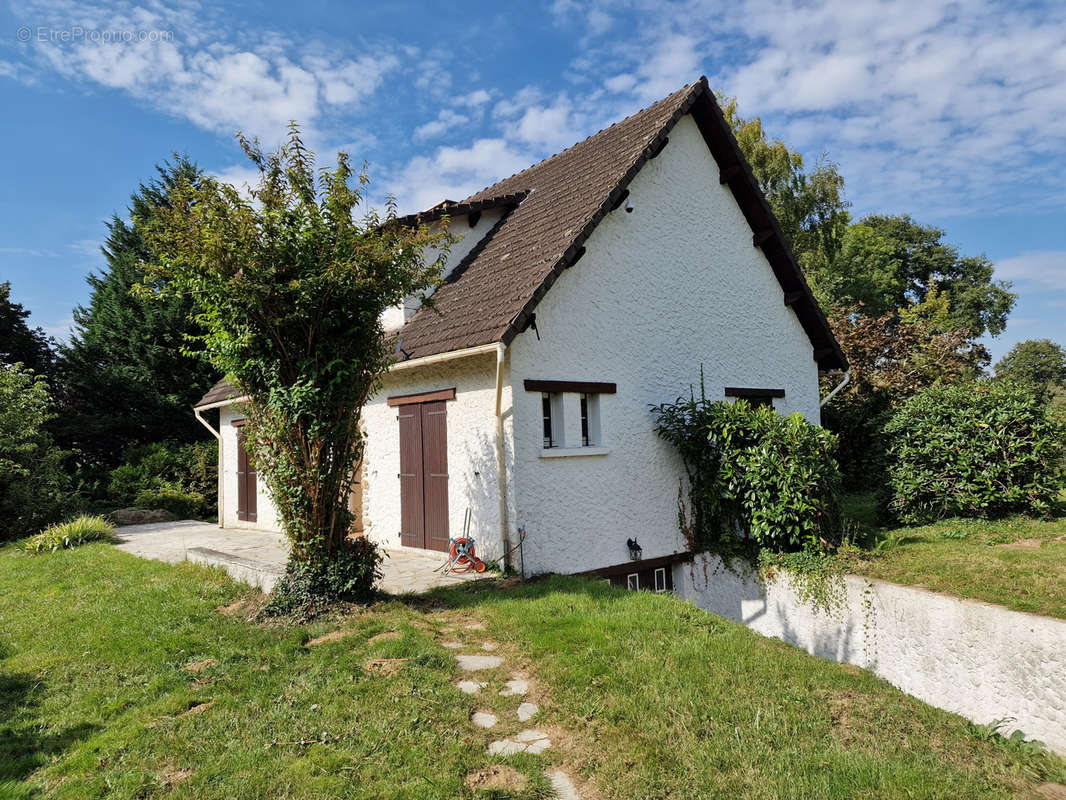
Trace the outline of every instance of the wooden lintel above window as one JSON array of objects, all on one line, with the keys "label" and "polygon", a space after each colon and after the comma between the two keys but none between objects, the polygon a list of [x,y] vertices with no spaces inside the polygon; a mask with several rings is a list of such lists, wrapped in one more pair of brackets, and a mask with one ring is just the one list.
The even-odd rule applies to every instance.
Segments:
[{"label": "wooden lintel above window", "polygon": [[781,389],[751,388],[733,387],[726,387],[724,391],[725,396],[730,397],[746,398],[755,397],[764,397],[781,398],[785,397],[785,390]]},{"label": "wooden lintel above window", "polygon": [[236,419],[231,421],[231,427],[242,427],[246,425],[248,421],[246,418]]},{"label": "wooden lintel above window", "polygon": [[614,394],[617,390],[616,383],[579,381],[541,380],[524,379],[524,387],[526,391],[552,393]]},{"label": "wooden lintel above window", "polygon": [[609,577],[662,567],[681,562],[693,561],[694,554],[690,552],[682,552],[665,556],[628,562],[578,573],[575,575],[582,576]]},{"label": "wooden lintel above window", "polygon": [[454,400],[457,391],[453,388],[444,389],[431,392],[394,396],[389,397],[387,400],[387,406],[398,406],[417,403]]}]

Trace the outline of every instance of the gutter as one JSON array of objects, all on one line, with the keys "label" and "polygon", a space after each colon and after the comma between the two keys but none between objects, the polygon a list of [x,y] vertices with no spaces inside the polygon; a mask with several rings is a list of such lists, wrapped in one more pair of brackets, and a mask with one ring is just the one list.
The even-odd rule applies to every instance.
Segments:
[{"label": "gutter", "polygon": [[824,406],[850,382],[851,376],[851,370],[847,369],[841,381],[825,398],[820,401],[820,408]]},{"label": "gutter", "polygon": [[[503,375],[507,346],[502,341],[458,350],[396,362],[389,367],[389,372],[401,371],[472,356],[495,353],[497,357],[496,378],[495,427],[495,450],[497,474],[499,517],[499,532],[505,568],[510,568],[509,522],[508,515],[506,464],[504,441],[504,430],[502,400]],[[201,416],[201,412],[247,401],[247,395],[194,407],[195,417],[221,442],[221,435]],[[219,514],[220,526],[223,520],[223,510],[222,471],[220,467],[219,472]]]},{"label": "gutter", "polygon": [[496,373],[495,424],[495,447],[498,499],[499,532],[505,571],[511,567],[509,535],[506,464],[504,442],[504,428],[502,404],[503,374],[507,346],[500,341],[495,346],[497,357]]},{"label": "gutter", "polygon": [[466,357],[497,352],[502,345],[498,343],[486,344],[443,353],[395,362],[389,368],[389,372],[399,371]]},{"label": "gutter", "polygon": [[193,408],[197,420],[218,440],[219,450],[217,473],[217,514],[219,527],[224,527],[224,519],[223,443],[220,431],[215,429],[202,415],[203,411],[228,405],[230,400]]}]

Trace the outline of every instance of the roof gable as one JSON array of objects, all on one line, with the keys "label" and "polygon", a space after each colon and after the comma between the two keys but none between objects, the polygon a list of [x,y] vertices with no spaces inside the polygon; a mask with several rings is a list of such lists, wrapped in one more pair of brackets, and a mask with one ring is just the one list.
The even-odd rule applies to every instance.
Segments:
[{"label": "roof gable", "polygon": [[[671,129],[686,114],[691,113],[720,170],[720,182],[729,187],[751,229],[754,246],[762,249],[783,291],[783,303],[795,312],[814,349],[814,358],[821,369],[845,369],[848,363],[808,286],[784,236],[704,77],[573,146],[458,202],[444,201],[428,211],[402,218],[406,224],[429,223],[445,215],[456,216],[503,207],[503,217],[463,259],[433,295],[433,304],[419,309],[409,321],[394,332],[411,360],[500,341],[509,344],[525,327],[536,306],[564,270],[574,265],[584,252],[584,243],[601,220],[624,200],[628,186],[646,162],[667,146]],[[222,380],[199,403],[203,405],[221,393],[234,391]]]},{"label": "roof gable", "polygon": [[761,247],[783,289],[783,300],[797,315],[814,348],[814,358],[824,370],[846,367],[845,359],[787,244],[781,231],[704,78],[692,84],[562,152],[469,197],[456,207],[496,204],[502,198],[519,200],[463,266],[462,271],[434,293],[434,305],[419,310],[398,332],[411,359],[498,341],[509,343],[525,327],[538,302],[564,270],[574,265],[583,253],[584,243],[602,218],[624,199],[626,188],[647,161],[666,147],[670,130],[683,115],[691,113],[721,171],[721,182],[728,185],[753,231],[753,246]]}]

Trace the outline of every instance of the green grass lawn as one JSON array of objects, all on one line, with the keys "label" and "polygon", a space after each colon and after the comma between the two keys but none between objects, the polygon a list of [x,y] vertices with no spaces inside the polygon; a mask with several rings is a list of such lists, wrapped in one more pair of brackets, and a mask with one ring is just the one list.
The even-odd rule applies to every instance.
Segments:
[{"label": "green grass lawn", "polygon": [[1002,605],[1012,609],[1066,619],[1066,518],[1035,520],[1019,517],[993,521],[952,519],[926,526],[879,529],[874,525],[873,499],[866,494],[848,498],[847,513],[875,531],[862,548],[849,554],[849,569],[860,574],[902,584],[922,586],[934,590]]},{"label": "green grass lawn", "polygon": [[[139,560],[100,543],[50,555],[30,556],[0,548],[0,798],[433,798],[550,796],[543,771],[560,763],[596,798],[1030,798],[1039,782],[1066,779],[1062,760],[996,739],[957,717],[922,704],[863,671],[822,661],[664,595],[622,592],[597,582],[556,578],[518,587],[485,580],[408,603],[394,601],[307,625],[257,625],[233,610],[254,594],[213,571]],[[513,667],[528,671],[554,747],[543,754],[491,759],[484,750],[491,735],[470,725],[469,713],[486,703],[503,714],[512,698],[464,696],[453,685],[458,676],[453,655],[440,642],[454,636],[492,638]],[[466,774],[502,761],[527,776],[529,784],[519,793],[477,794],[463,783]],[[364,665],[378,657],[405,658],[393,675],[378,674]],[[309,648],[308,639],[341,628],[348,636]],[[453,632],[461,620],[483,620],[487,630]]]}]

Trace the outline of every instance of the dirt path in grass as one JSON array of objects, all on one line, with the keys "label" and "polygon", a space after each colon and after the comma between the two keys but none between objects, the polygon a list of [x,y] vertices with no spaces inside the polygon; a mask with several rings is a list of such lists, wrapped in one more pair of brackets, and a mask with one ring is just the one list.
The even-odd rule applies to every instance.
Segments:
[{"label": "dirt path in grass", "polygon": [[592,786],[580,778],[575,764],[583,745],[573,734],[553,723],[552,702],[547,690],[532,675],[526,657],[489,637],[485,623],[473,615],[444,612],[428,616],[431,632],[440,645],[454,652],[458,668],[456,687],[471,698],[469,721],[471,739],[484,745],[488,755],[501,761],[487,769],[476,770],[466,777],[467,786],[474,789],[521,791],[527,778],[504,761],[509,757],[525,753],[536,755],[550,752],[555,763],[544,772],[559,800],[594,800],[597,796]]}]

